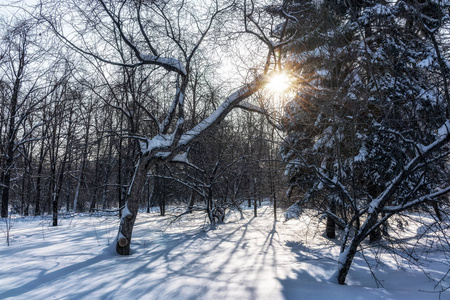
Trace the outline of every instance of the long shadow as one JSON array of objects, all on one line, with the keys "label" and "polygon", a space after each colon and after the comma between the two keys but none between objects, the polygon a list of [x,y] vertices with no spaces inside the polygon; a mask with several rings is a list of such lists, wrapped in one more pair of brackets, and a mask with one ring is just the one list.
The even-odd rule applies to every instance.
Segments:
[{"label": "long shadow", "polygon": [[[347,279],[348,285],[342,286],[329,280],[333,272],[337,267],[337,262],[335,258],[324,255],[324,249],[316,249],[310,248],[300,242],[289,241],[285,243],[295,255],[298,262],[308,264],[293,270],[294,276],[283,279],[278,279],[282,287],[282,292],[284,299],[305,299],[325,297],[327,299],[380,299],[381,296],[391,299],[395,299],[397,290],[396,284],[388,281],[384,281],[385,277],[393,280],[394,276],[401,278],[407,282],[408,279],[403,279],[404,275],[411,279],[417,276],[421,276],[421,272],[413,273],[404,273],[393,265],[381,264],[374,258],[368,256],[364,258],[360,253],[356,254]],[[379,283],[389,284],[390,286],[388,290],[376,288]],[[411,294],[419,292],[418,287],[414,286],[409,286],[406,284],[405,288],[411,288]],[[374,278],[369,268],[375,273],[377,279]],[[325,290],[335,294],[325,295]],[[329,242],[330,247],[333,247],[333,243]]]},{"label": "long shadow", "polygon": [[[165,278],[158,279],[153,283],[146,286],[150,291],[167,282],[167,277],[184,275],[193,278],[205,279],[208,278],[214,278],[220,275],[224,267],[228,264],[236,250],[244,240],[248,227],[254,219],[252,218],[244,225],[224,235],[220,235],[218,230],[218,236],[214,237],[217,242],[206,250],[197,252],[195,257],[189,261],[185,263],[183,267],[175,270],[171,268],[171,263],[178,257],[172,252],[176,252],[180,249],[187,249],[199,239],[208,239],[206,232],[201,231],[191,234],[181,233],[171,234],[164,233],[164,244],[162,249],[155,251],[151,251],[143,255],[147,258],[149,262],[135,269],[129,273],[127,281],[134,279],[136,275],[146,272],[152,272],[152,268],[148,267],[151,263],[161,259],[165,259],[162,264],[167,267],[169,272]],[[231,237],[237,233],[242,231],[242,227],[244,228],[242,235],[235,244],[233,249],[230,254],[222,264],[218,266],[216,271],[207,274],[196,271],[192,271],[192,266],[201,266],[200,261],[211,254],[215,255],[215,251],[217,251],[221,244],[228,242]],[[208,287],[204,286],[195,291],[195,295],[190,293],[189,297],[195,299],[196,295],[201,298],[207,291]],[[179,297],[183,297],[180,293]],[[172,296],[177,297],[177,295]]]},{"label": "long shadow", "polygon": [[48,286],[57,281],[60,280],[70,274],[74,273],[83,269],[84,268],[100,262],[106,258],[102,253],[96,256],[89,259],[60,269],[52,272],[47,273],[43,270],[39,276],[35,279],[18,287],[11,289],[0,294],[0,299],[4,299],[8,297],[17,297],[23,294],[42,286]]},{"label": "long shadow", "polygon": [[[111,281],[103,280],[94,281],[99,274],[93,277],[89,286],[85,286],[78,291],[74,291],[70,296],[75,299],[92,296],[101,289],[103,298],[112,298],[119,296],[117,288],[113,285],[128,286],[133,286],[133,298],[145,297],[150,292],[167,283],[168,278],[185,276],[191,278],[197,278],[205,280],[213,280],[222,274],[237,253],[243,254],[238,247],[244,247],[250,226],[256,228],[251,224],[255,219],[247,219],[241,226],[224,231],[219,229],[217,233],[205,232],[200,229],[195,229],[188,233],[184,232],[178,233],[164,233],[159,238],[144,244],[130,257],[117,261],[117,257],[112,257],[102,253],[85,261],[73,264],[54,271],[44,269],[35,279],[7,291],[0,292],[0,299],[11,297],[22,297],[30,291],[43,289],[54,284],[61,284],[66,280],[76,280],[78,271],[85,275],[101,270],[102,274],[113,276],[115,266],[109,261],[127,264],[127,272],[121,272],[120,276]],[[260,230],[267,237],[263,245],[259,246],[255,251],[264,253],[263,257],[265,261],[269,247],[273,247],[273,243],[278,242],[275,238],[276,229],[275,224],[268,236],[266,231]],[[151,279],[141,286],[134,285],[137,277],[155,272],[162,274],[160,268],[165,268],[166,276]],[[218,286],[202,285],[189,294],[190,299],[201,298],[212,288],[217,289]],[[204,257],[213,256],[224,249],[228,250],[221,254],[221,258],[212,271],[209,265],[212,261]],[[187,297],[181,290],[172,292],[174,298]],[[200,251],[190,251],[186,259],[180,258],[186,249],[196,249]],[[251,285],[247,289],[251,296],[256,297],[255,290]],[[226,297],[227,288],[223,287],[221,298]],[[208,240],[207,247],[202,248],[203,242],[200,240]],[[233,245],[223,244],[232,242]],[[225,229],[228,224],[223,224]]]},{"label": "long shadow", "polygon": [[[316,249],[309,248],[301,242],[291,241],[286,241],[286,245],[294,253],[297,260],[300,263],[310,264],[312,267],[300,267],[299,263],[297,269],[292,271],[296,276],[279,279],[278,280],[281,285],[281,292],[285,300],[296,299],[306,299],[315,298],[319,299],[321,291],[324,287],[320,288],[320,284],[330,284],[326,275],[326,270],[332,270],[337,267],[337,262],[331,258],[323,255]],[[342,299],[337,295],[330,295],[326,299]],[[315,290],[316,294],[311,293]]]},{"label": "long shadow", "polygon": [[[59,235],[66,230],[68,225],[65,224],[54,227],[49,225],[41,226],[41,224],[38,226],[30,227],[29,230],[33,233],[20,233],[18,237],[23,236],[26,238],[34,237],[36,240],[29,243],[20,243],[20,247],[16,247],[16,243],[12,242],[10,247],[16,256],[23,251],[25,256],[30,254],[25,254],[25,252],[37,249],[36,248],[36,244],[41,244],[43,240],[55,239],[55,235]],[[102,232],[103,230],[96,229],[96,224],[97,226],[101,223],[91,224],[87,225],[94,229],[87,230],[83,227],[83,235],[76,237],[72,235],[69,237],[64,237],[58,238],[58,244],[70,243],[79,244],[78,242],[85,240],[88,238],[107,239],[101,235],[107,234]],[[89,215],[77,222],[80,223],[80,226],[84,226],[87,218],[91,218]],[[16,235],[14,228],[11,234]],[[50,218],[49,220],[44,220],[50,222]]]}]

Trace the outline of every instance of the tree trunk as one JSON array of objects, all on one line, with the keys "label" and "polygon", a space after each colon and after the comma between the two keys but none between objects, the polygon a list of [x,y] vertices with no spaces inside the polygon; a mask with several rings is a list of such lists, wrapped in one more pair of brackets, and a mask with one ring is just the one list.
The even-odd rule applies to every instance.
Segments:
[{"label": "tree trunk", "polygon": [[[67,179],[66,188],[66,212],[68,213],[70,210],[70,201],[71,183],[70,178]],[[69,158],[69,163],[67,171],[68,174],[70,174],[71,170],[71,163],[70,163],[72,160],[70,156]]]},{"label": "tree trunk", "polygon": [[[274,217],[274,221],[277,222],[277,201],[275,191],[273,193],[273,205]],[[261,207],[261,201],[259,197],[259,202]]]},{"label": "tree trunk", "polygon": [[1,213],[1,215],[2,218],[7,218],[8,216],[9,195],[9,193],[10,187],[9,189],[11,178],[9,172],[10,171],[6,171],[2,177],[3,177],[3,181],[2,184],[4,185],[2,191]]},{"label": "tree trunk", "polygon": [[[156,180],[154,179],[148,178],[148,182],[147,180],[148,185],[147,206],[147,213],[150,213],[150,209],[154,202],[154,197],[156,190]],[[151,184],[151,188],[150,186]]]},{"label": "tree trunk", "polygon": [[107,209],[107,190],[108,192],[107,180],[105,179],[103,184],[102,195],[102,208],[103,210]]},{"label": "tree trunk", "polygon": [[[77,181],[77,186],[76,186],[74,198],[73,203],[73,209],[75,213],[77,213],[81,211],[79,202],[78,202],[80,190],[81,188],[81,183],[83,179],[82,177],[84,168],[82,167],[78,178]],[[84,163],[83,164],[84,166]]]},{"label": "tree trunk", "polygon": [[25,208],[26,188],[26,177],[27,171],[24,171],[26,172],[22,175],[21,192],[21,198],[20,213],[23,217],[25,209]]},{"label": "tree trunk", "polygon": [[[3,167],[3,172],[2,176],[3,180],[2,184],[3,184],[2,200],[1,207],[1,217],[4,218],[8,217],[9,196],[11,180],[11,171],[13,167],[14,159],[14,152],[15,132],[11,129],[7,136],[8,140],[6,155],[5,165]],[[14,116],[10,119],[15,121],[15,105],[13,110]],[[9,126],[16,126],[12,120]]]},{"label": "tree trunk", "polygon": [[[108,191],[108,185],[111,172],[111,162],[107,160],[105,162],[106,166],[104,168],[105,173],[103,178],[102,195],[102,209],[104,210],[108,208],[109,206],[107,202],[108,198],[107,199]],[[113,144],[111,140],[110,140],[108,144],[108,148],[109,148],[107,156],[109,160],[113,155],[112,154]]]},{"label": "tree trunk", "polygon": [[443,220],[443,218],[437,202],[433,201],[431,203],[437,218],[441,223]]},{"label": "tree trunk", "polygon": [[[117,192],[118,202],[119,207],[122,207],[124,205],[123,200],[123,196],[122,177],[122,141],[123,140],[119,139],[119,143],[117,151],[118,151],[118,162],[117,181],[118,188]],[[121,218],[121,212],[120,210],[119,215]]]},{"label": "tree trunk", "polygon": [[121,216],[119,230],[116,240],[116,252],[121,255],[130,255],[130,246],[134,224],[138,213],[139,201],[145,194],[144,190],[145,182],[147,177],[148,165],[147,167],[148,161],[142,157],[138,162],[128,190],[128,196],[123,208],[121,211]]},{"label": "tree trunk", "polygon": [[[88,153],[89,138],[90,132],[91,112],[92,108],[91,106],[90,110],[87,115],[87,122],[85,131],[84,144],[82,157],[81,168],[79,176],[77,182],[73,204],[73,208],[75,213],[77,213],[81,211],[81,206],[79,203],[79,195],[82,182],[84,179],[84,175]],[[119,172],[120,174],[120,169]]]},{"label": "tree trunk", "polygon": [[[381,233],[380,227],[378,227],[376,228],[370,232],[369,239],[370,242],[373,242],[380,241],[382,236]],[[378,218],[375,218],[374,223],[375,225],[378,220]]]},{"label": "tree trunk", "polygon": [[52,205],[53,211],[52,209],[53,215],[53,221],[52,226],[57,226],[58,224],[58,200],[56,192],[56,184],[55,186],[55,192],[54,190],[52,197],[53,195]]},{"label": "tree trunk", "polygon": [[[94,212],[97,206],[98,209],[98,201],[99,187],[101,186],[100,181],[101,183],[100,160],[100,145],[97,145],[97,150],[95,162],[95,166],[94,185],[94,192],[91,201],[89,210],[90,212]],[[96,124],[96,128],[98,128],[97,119],[95,120]],[[102,136],[100,136],[101,140]],[[106,176],[105,174],[104,179]]]},{"label": "tree trunk", "polygon": [[[370,232],[369,237],[369,241],[371,242],[375,242],[381,240],[381,231],[379,227],[376,228]],[[368,191],[371,197],[375,199],[381,193],[382,189],[382,188],[377,185],[371,185],[373,186],[369,186]],[[374,215],[370,220],[374,220],[369,224],[371,228],[373,226],[378,222],[378,215]]]},{"label": "tree trunk", "polygon": [[210,177],[209,181],[210,183],[208,188],[208,192],[206,200],[207,207],[206,208],[207,214],[210,221],[211,229],[214,230],[215,228],[215,219],[213,215],[214,205],[213,200],[213,196],[212,183],[214,178],[212,177]]},{"label": "tree trunk", "polygon": [[191,191],[189,200],[188,209],[189,213],[192,213],[194,205],[195,205],[195,198],[194,193],[195,192]]},{"label": "tree trunk", "polygon": [[335,221],[331,216],[327,216],[326,229],[326,234],[327,238],[332,239],[336,238],[335,237],[335,228],[336,226]]},{"label": "tree trunk", "polygon": [[[336,226],[335,220],[329,215],[327,215],[326,228],[326,234],[327,238],[333,239],[335,238]],[[331,214],[336,214],[336,203],[334,197],[334,195],[330,195],[328,201],[328,208]]]},{"label": "tree trunk", "polygon": [[[154,181],[154,186],[152,194],[152,202],[158,205],[159,205],[160,211],[160,216],[165,216],[166,198],[166,183],[164,178],[155,178]],[[160,165],[159,167],[158,164],[155,169],[155,173],[158,174],[162,175],[163,174],[163,170]]]},{"label": "tree trunk", "polygon": [[166,204],[165,191],[162,196],[161,198],[160,196],[160,216],[165,216],[166,206]]},{"label": "tree trunk", "polygon": [[[42,174],[44,162],[46,155],[47,151],[45,145],[45,139],[42,139],[41,144],[40,151],[38,168],[37,172],[36,187],[35,211],[34,215],[37,216],[41,214],[41,190]],[[42,130],[42,136],[44,136],[47,134],[48,126],[44,126]],[[44,120],[46,116],[44,114]]]},{"label": "tree trunk", "polygon": [[22,75],[24,70],[25,64],[25,56],[26,52],[23,48],[19,57],[18,56],[19,63],[13,88],[13,92],[11,96],[10,104],[9,109],[9,114],[8,131],[6,137],[7,144],[5,153],[6,155],[5,165],[3,165],[3,173],[1,177],[3,180],[3,186],[1,206],[1,217],[4,218],[8,217],[9,195],[11,180],[11,170],[13,166],[14,161],[15,145],[17,132],[18,130],[16,122],[18,106],[19,94],[20,89],[22,80]]},{"label": "tree trunk", "polygon": [[339,284],[343,285],[344,284],[352,263],[355,255],[357,251],[357,248],[359,244],[359,240],[358,242],[355,237],[351,242],[351,244],[340,254],[339,259],[338,272],[338,276],[337,280]]},{"label": "tree trunk", "polygon": [[27,188],[26,190],[27,198],[24,210],[24,216],[29,216],[30,203],[30,199],[32,192],[32,172],[31,157],[30,159],[30,164],[28,168],[28,172],[26,172],[27,177],[26,184]]},{"label": "tree trunk", "polygon": [[249,202],[250,204],[251,199],[253,199],[253,209],[254,217],[257,217],[257,199],[255,195],[255,185],[254,178],[251,176],[249,176],[249,185],[250,183],[249,190],[249,196],[248,194]]},{"label": "tree trunk", "polygon": [[41,194],[41,169],[42,165],[40,165],[38,171],[36,183],[36,195],[35,206],[35,210],[34,215],[37,216],[41,214],[40,202]]},{"label": "tree trunk", "polygon": [[[377,222],[378,218],[378,213],[375,209],[373,212],[369,213],[366,220],[360,229],[357,233],[352,239],[349,245],[341,248],[341,253],[339,257],[338,273],[338,277],[337,279],[339,284],[344,284],[354,257],[360,244],[367,236],[371,234],[374,229],[373,226]],[[345,245],[347,241],[343,240],[343,245]]]}]

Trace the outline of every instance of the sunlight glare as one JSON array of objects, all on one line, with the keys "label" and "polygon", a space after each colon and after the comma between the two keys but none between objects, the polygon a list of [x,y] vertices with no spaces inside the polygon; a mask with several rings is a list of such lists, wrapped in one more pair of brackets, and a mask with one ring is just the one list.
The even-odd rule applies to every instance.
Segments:
[{"label": "sunlight glare", "polygon": [[280,94],[286,91],[289,87],[290,86],[289,81],[290,81],[288,77],[285,73],[279,73],[272,77],[272,78],[268,84],[266,86],[267,89],[271,92],[275,94]]}]

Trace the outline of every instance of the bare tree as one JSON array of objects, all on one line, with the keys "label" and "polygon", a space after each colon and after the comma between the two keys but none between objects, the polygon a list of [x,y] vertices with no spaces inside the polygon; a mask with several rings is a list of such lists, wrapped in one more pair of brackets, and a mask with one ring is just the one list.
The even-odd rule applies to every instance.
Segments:
[{"label": "bare tree", "polygon": [[21,146],[34,140],[32,134],[42,123],[31,123],[27,122],[30,116],[46,105],[46,100],[59,84],[57,79],[47,81],[43,78],[49,78],[53,63],[51,60],[42,66],[43,62],[43,49],[36,44],[38,23],[29,19],[14,19],[11,25],[3,24],[4,31],[2,32],[0,65],[1,71],[0,83],[2,87],[1,99],[2,103],[2,113],[0,121],[0,127],[1,139],[0,146],[2,154],[0,158],[1,168],[1,216],[7,218],[10,195],[13,168],[17,154],[22,155]]},{"label": "bare tree", "polygon": [[[173,94],[169,105],[159,111],[145,110],[147,117],[158,131],[154,136],[148,136],[149,132],[129,133],[129,137],[139,141],[140,149],[136,158],[131,181],[127,188],[126,201],[121,210],[121,220],[116,247],[118,254],[130,255],[130,245],[133,227],[138,210],[139,200],[142,196],[147,174],[153,165],[168,163],[177,155],[186,150],[190,144],[220,121],[243,100],[251,96],[268,82],[270,67],[277,61],[270,58],[276,56],[275,50],[283,46],[286,42],[272,42],[264,27],[259,26],[257,18],[263,15],[264,11],[256,9],[255,4],[245,2],[241,8],[233,1],[213,1],[193,4],[185,1],[166,2],[162,1],[113,1],[107,2],[101,1],[75,1],[69,10],[64,7],[69,1],[61,2],[56,5],[52,2],[50,6],[42,0],[40,7],[41,15],[64,43],[82,55],[110,65],[131,68],[145,67],[156,74],[166,83],[172,83],[169,92]],[[228,36],[223,33],[224,28],[236,24],[236,17],[232,14],[238,12],[243,13],[244,19],[236,32],[247,32],[258,37],[269,49],[265,65],[259,74],[254,74],[249,82],[227,97],[223,101],[210,115],[186,128],[185,115],[186,102],[190,99],[188,95],[194,60],[206,46],[214,51],[214,43]],[[129,55],[124,59],[116,45],[123,45]],[[66,21],[72,17],[70,24]]]}]

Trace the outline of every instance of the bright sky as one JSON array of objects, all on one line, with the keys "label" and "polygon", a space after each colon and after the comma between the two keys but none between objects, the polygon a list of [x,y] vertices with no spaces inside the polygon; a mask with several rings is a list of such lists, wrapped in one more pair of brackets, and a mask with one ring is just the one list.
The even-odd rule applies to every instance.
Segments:
[{"label": "bright sky", "polygon": [[39,0],[2,0],[0,4],[0,17],[5,18],[9,18],[25,13],[23,9],[27,10],[31,6],[35,5],[39,3]]}]

